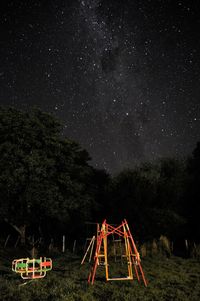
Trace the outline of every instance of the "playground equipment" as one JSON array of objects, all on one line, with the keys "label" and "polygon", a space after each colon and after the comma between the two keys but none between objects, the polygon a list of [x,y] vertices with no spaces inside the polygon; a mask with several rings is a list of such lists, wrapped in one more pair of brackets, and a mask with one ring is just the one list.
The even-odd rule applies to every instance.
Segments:
[{"label": "playground equipment", "polygon": [[89,258],[89,262],[91,262],[92,256],[93,251],[96,238],[95,237],[94,235],[91,239],[87,239],[87,241],[91,241],[90,242],[83,258],[81,264],[83,264],[86,258],[88,253],[90,252]]},{"label": "playground equipment", "polygon": [[[142,278],[143,282],[146,287],[147,283],[141,264],[141,260],[131,233],[128,224],[125,219],[120,226],[115,227],[109,224],[108,224],[105,219],[101,226],[97,223],[97,228],[96,247],[94,257],[94,262],[88,277],[88,283],[94,284],[97,267],[101,265],[105,266],[105,273],[107,281],[122,280],[134,280],[133,271],[133,266],[134,268],[135,274],[138,281],[140,281],[140,275]],[[123,260],[127,267],[127,276],[123,277],[110,277],[111,262],[109,262],[111,249],[109,249],[108,238],[109,236],[113,238],[114,244],[114,249],[112,250],[116,263],[119,256]],[[91,253],[93,249],[95,238],[93,237],[88,247],[81,263],[82,265],[86,258],[88,253],[90,252],[90,259],[91,257]],[[117,244],[118,247],[116,247],[116,242]],[[119,239],[114,239],[116,237]]]},{"label": "playground equipment", "polygon": [[43,257],[45,258],[40,257],[39,259],[32,259],[26,258],[16,259],[12,261],[12,271],[13,271],[20,274],[23,279],[36,279],[43,278],[46,276],[46,272],[51,270],[52,268],[52,260],[49,258]]}]

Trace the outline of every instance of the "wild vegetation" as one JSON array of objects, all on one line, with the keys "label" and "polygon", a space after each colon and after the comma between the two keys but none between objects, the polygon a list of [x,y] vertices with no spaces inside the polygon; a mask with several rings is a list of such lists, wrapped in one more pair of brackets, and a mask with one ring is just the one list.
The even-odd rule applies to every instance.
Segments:
[{"label": "wild vegetation", "polygon": [[39,110],[30,110],[30,112],[24,112],[9,108],[0,107],[0,114],[0,221],[15,230],[21,236],[21,243],[25,243],[26,237],[31,235],[48,239],[57,237],[59,233],[78,238],[86,236],[84,230],[85,221],[96,221],[101,222],[104,218],[113,223],[120,223],[123,218],[127,219],[130,225],[134,226],[134,236],[141,241],[157,238],[162,234],[172,239],[180,239],[198,240],[200,228],[198,216],[199,212],[200,180],[200,143],[199,141],[190,158],[183,159],[164,158],[156,162],[146,163],[129,170],[125,170],[114,176],[109,175],[106,171],[94,169],[89,163],[90,159],[89,154],[77,143],[62,136],[62,128],[60,122],[50,115]]},{"label": "wild vegetation", "polygon": [[[52,116],[37,109],[25,112],[10,108],[0,107],[0,225],[3,230],[0,234],[1,253],[0,264],[1,300],[143,300],[199,300],[199,251],[200,223],[199,217],[200,183],[200,142],[198,142],[191,156],[187,158],[163,158],[155,162],[148,162],[111,176],[106,171],[95,169],[90,163],[90,156],[79,144],[62,136],[62,124]],[[62,256],[57,254],[54,259],[54,270],[43,280],[30,282],[22,286],[19,277],[10,271],[11,260],[34,247],[35,251],[47,255],[50,249],[61,243],[62,235],[66,235],[69,245],[76,241],[81,241],[78,247],[82,248],[86,238],[94,234],[86,222],[101,222],[106,218],[109,223],[120,223],[126,217],[131,228],[134,238],[140,246],[140,250],[144,256],[144,267],[150,284],[147,290],[136,282],[114,282],[105,284],[100,275],[94,286],[88,287],[86,279],[88,268],[80,266],[80,258],[69,255]],[[169,251],[163,256],[152,256],[152,245],[155,250],[163,237],[169,237]],[[171,256],[173,254],[185,257],[185,259]],[[10,247],[14,248],[8,252],[6,250]]]},{"label": "wild vegetation", "polygon": [[[53,254],[53,270],[49,272],[45,278],[37,280],[24,281],[16,274],[12,272],[10,267],[11,259],[16,255],[16,251],[1,252],[0,261],[0,271],[1,275],[0,280],[0,285],[1,289],[0,300],[3,301],[8,300],[25,301],[45,301],[49,300],[64,301],[102,301],[106,300],[115,301],[130,301],[135,300],[148,301],[152,300],[157,301],[167,301],[171,300],[182,301],[199,301],[200,297],[200,263],[195,259],[184,259],[177,257],[168,258],[163,256],[147,257],[142,261],[143,268],[148,281],[147,289],[143,284],[136,281],[115,281],[105,282],[105,276],[104,267],[100,267],[97,272],[97,276],[94,285],[87,284],[87,278],[89,270],[89,264],[80,265],[81,258],[70,253],[63,255],[57,254]],[[114,268],[117,274],[121,268],[118,263]]]}]

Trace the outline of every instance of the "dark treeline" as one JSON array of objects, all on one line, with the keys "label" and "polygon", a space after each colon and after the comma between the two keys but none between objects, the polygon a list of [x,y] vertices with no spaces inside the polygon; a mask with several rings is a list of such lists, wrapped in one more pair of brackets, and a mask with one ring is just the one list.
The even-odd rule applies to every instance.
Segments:
[{"label": "dark treeline", "polygon": [[52,237],[56,238],[61,234],[66,234],[71,237],[82,238],[86,236],[85,228],[85,221],[100,222],[106,218],[109,223],[120,223],[125,217],[134,231],[134,236],[140,241],[146,241],[164,235],[174,240],[187,239],[198,242],[200,235],[199,215],[200,191],[200,143],[198,142],[191,156],[185,159],[164,158],[156,162],[143,164],[133,169],[125,170],[113,177],[103,170],[98,170],[89,165],[90,159],[89,154],[78,143],[62,137],[62,127],[59,121],[50,115],[37,109],[25,112],[10,108],[0,107],[0,222],[2,226],[6,225],[15,230],[21,237],[21,243],[25,243],[25,239],[30,235],[37,237],[42,237],[47,240]]}]

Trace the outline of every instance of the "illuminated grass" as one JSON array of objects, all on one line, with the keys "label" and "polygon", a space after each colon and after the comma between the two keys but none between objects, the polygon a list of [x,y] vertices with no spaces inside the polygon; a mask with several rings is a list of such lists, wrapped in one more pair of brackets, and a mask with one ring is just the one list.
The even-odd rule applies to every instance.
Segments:
[{"label": "illuminated grass", "polygon": [[[93,286],[87,284],[87,279],[89,268],[89,264],[80,265],[81,258],[68,255],[62,256],[52,257],[54,265],[53,271],[49,272],[45,279],[31,281],[24,285],[20,285],[24,283],[20,277],[11,271],[10,264],[10,259],[5,256],[0,256],[0,288],[1,286],[0,300],[33,301],[45,301],[49,300],[62,301],[102,301],[106,300],[113,301],[131,301],[135,300],[142,301],[170,301],[174,300],[179,301],[200,301],[200,264],[197,260],[191,259],[184,259],[176,257],[170,258],[160,257],[150,258],[146,258],[142,261],[142,265],[149,283],[146,289],[143,284],[136,281],[114,281],[106,283],[105,278],[104,271],[102,267],[98,269],[96,279]],[[113,267],[118,274],[120,271],[120,265]]]}]

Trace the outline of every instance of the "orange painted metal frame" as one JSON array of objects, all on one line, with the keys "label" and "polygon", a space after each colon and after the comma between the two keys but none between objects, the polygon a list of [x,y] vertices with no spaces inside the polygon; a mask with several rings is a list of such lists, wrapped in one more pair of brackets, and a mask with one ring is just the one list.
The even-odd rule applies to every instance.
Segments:
[{"label": "orange painted metal frame", "polygon": [[[97,268],[101,261],[104,260],[105,272],[107,281],[116,280],[134,280],[133,273],[133,266],[134,268],[135,274],[138,281],[140,281],[140,275],[142,279],[145,286],[147,286],[147,282],[141,265],[141,261],[140,256],[134,241],[127,222],[125,218],[121,225],[114,227],[106,222],[106,219],[102,224],[100,229],[99,223],[97,226],[97,231],[96,248],[94,258],[94,263],[88,277],[88,283],[94,284],[95,277]],[[124,238],[125,248],[125,256],[127,260],[128,276],[121,278],[109,278],[108,258],[107,245],[107,237],[112,234],[116,234]]]}]

